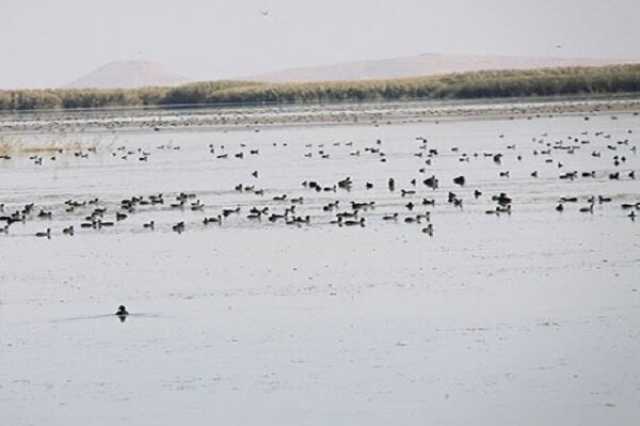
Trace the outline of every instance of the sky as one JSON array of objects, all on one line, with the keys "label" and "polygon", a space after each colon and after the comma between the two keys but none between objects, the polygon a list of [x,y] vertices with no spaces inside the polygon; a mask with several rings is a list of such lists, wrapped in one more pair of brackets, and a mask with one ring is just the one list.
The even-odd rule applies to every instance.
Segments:
[{"label": "sky", "polygon": [[392,1],[360,0],[166,0],[0,0],[0,88],[57,87],[66,84],[106,63],[117,60],[147,60],[161,63],[171,70],[195,80],[234,78],[294,67],[332,64],[348,61],[417,55],[423,53],[462,54],[496,54],[514,56],[544,56],[640,59],[639,0],[396,0]]}]

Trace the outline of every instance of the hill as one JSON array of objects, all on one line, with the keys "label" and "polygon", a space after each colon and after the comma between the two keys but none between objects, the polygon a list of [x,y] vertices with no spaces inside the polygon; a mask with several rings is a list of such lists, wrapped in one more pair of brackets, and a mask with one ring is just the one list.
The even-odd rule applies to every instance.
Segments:
[{"label": "hill", "polygon": [[147,61],[135,61],[117,61],[109,63],[77,79],[71,83],[65,86],[65,88],[87,89],[88,88],[103,89],[111,89],[118,88],[129,89],[152,86],[175,86],[188,82],[189,79],[167,70],[165,66],[161,64]]},{"label": "hill", "polygon": [[347,81],[389,79],[489,70],[495,71],[502,70],[524,70],[565,67],[587,67],[634,63],[639,63],[640,59],[635,60],[625,59],[562,58],[558,57],[521,57],[486,55],[449,55],[428,53],[417,56],[401,57],[388,59],[350,62],[325,66],[294,68],[242,78],[244,80],[271,82]]}]

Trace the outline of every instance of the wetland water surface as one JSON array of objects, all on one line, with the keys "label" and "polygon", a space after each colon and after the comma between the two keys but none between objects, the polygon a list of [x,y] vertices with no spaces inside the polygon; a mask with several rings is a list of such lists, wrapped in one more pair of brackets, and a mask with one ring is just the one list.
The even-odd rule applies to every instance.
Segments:
[{"label": "wetland water surface", "polygon": [[[2,425],[208,424],[353,425],[636,424],[640,412],[640,221],[629,217],[640,202],[640,184],[628,174],[640,172],[636,149],[640,117],[624,112],[613,119],[610,114],[509,120],[502,119],[368,125],[249,129],[97,130],[84,133],[15,132],[5,137],[8,159],[0,160],[0,199],[5,217],[33,202],[34,206],[0,234],[0,405]],[[132,313],[123,323],[111,313],[122,303]],[[556,208],[562,197],[578,197],[560,212]],[[440,181],[436,190],[422,182],[433,175]],[[504,192],[511,202],[499,204],[492,197]],[[465,186],[452,183],[457,176],[465,176]],[[351,202],[375,204],[354,209]],[[50,238],[34,236],[50,228]],[[576,170],[576,178],[559,178]],[[336,185],[350,176],[351,185]],[[73,225],[73,237],[62,233]]]}]

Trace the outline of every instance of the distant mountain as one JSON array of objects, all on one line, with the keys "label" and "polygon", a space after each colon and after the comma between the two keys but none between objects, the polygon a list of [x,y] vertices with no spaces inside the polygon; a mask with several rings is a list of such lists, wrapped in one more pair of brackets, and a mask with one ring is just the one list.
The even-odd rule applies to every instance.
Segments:
[{"label": "distant mountain", "polygon": [[629,63],[638,63],[640,60],[543,57],[518,57],[489,55],[485,56],[477,55],[451,55],[427,53],[417,56],[343,63],[325,66],[294,68],[242,78],[244,80],[250,80],[272,82],[336,81],[343,80],[358,80],[398,78],[486,70],[525,69],[578,66],[600,66]]},{"label": "distant mountain", "polygon": [[169,71],[162,64],[145,61],[117,61],[109,63],[85,75],[65,86],[65,88],[96,88],[100,89],[121,88],[136,88],[148,86],[173,86],[188,82],[189,79]]}]

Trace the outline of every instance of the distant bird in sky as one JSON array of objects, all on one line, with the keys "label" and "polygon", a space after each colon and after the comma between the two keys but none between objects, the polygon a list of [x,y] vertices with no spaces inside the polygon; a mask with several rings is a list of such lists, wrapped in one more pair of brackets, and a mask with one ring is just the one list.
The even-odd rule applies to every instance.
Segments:
[{"label": "distant bird in sky", "polygon": [[263,16],[265,16],[265,17],[269,15],[270,11],[269,13],[269,10],[260,10],[260,14]]},{"label": "distant bird in sky", "polygon": [[562,48],[562,45],[561,44],[557,44],[555,47],[558,49]]}]

